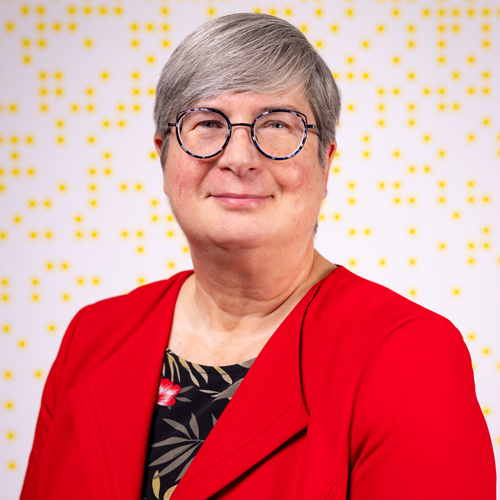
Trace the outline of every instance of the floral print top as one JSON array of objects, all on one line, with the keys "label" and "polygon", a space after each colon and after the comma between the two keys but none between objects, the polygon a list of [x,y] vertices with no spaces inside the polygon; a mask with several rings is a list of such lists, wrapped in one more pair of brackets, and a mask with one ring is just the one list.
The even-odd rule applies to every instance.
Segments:
[{"label": "floral print top", "polygon": [[147,500],[159,499],[168,500],[200,448],[234,394],[253,362],[253,359],[239,364],[221,367],[217,366],[203,366],[182,359],[167,348],[165,354],[156,408],[152,419],[143,484],[142,499]]}]

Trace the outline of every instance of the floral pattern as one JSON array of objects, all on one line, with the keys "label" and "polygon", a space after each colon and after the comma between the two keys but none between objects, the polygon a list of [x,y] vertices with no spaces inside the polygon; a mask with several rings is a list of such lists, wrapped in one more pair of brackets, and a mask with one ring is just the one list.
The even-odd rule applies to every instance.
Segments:
[{"label": "floral pattern", "polygon": [[159,499],[168,500],[182,477],[239,386],[254,360],[230,366],[203,366],[182,359],[167,348],[164,359],[155,412],[152,419],[143,485],[142,500]]},{"label": "floral pattern", "polygon": [[175,402],[174,397],[179,393],[181,389],[179,385],[174,385],[173,382],[166,378],[163,378],[160,383],[157,402],[157,405],[166,406],[172,406]]}]

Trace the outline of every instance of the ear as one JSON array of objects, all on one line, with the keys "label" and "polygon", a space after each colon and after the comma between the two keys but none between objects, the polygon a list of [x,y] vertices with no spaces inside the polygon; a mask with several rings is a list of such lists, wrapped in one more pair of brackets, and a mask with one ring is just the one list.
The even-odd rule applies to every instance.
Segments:
[{"label": "ear", "polygon": [[327,187],[329,176],[331,165],[333,161],[335,154],[337,150],[337,144],[334,140],[325,151],[326,163],[324,175],[324,194],[323,199],[326,198],[328,192]]},{"label": "ear", "polygon": [[161,158],[161,153],[162,147],[164,140],[160,135],[156,134],[154,136],[154,142],[156,151],[159,157]]}]

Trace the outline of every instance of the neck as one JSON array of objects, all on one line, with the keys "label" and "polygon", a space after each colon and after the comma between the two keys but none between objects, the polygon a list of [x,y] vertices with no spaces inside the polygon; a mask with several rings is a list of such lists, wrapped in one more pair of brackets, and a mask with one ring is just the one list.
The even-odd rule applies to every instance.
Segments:
[{"label": "neck", "polygon": [[195,271],[194,282],[191,286],[191,297],[197,313],[218,332],[234,332],[259,323],[266,324],[266,318],[270,320],[287,314],[312,285],[331,271],[335,267],[316,252],[312,240],[302,245],[282,245],[278,248],[224,249],[219,247],[197,251],[196,245],[192,245],[193,266]]},{"label": "neck", "polygon": [[275,248],[265,248],[240,250],[215,248],[210,245],[197,245],[191,242],[191,251],[195,273],[183,284],[177,300],[169,342],[170,348],[180,356],[200,364],[213,365],[233,364],[255,357],[281,323],[310,288],[336,267],[315,251],[312,240],[302,246],[292,245],[293,249],[284,244]]}]

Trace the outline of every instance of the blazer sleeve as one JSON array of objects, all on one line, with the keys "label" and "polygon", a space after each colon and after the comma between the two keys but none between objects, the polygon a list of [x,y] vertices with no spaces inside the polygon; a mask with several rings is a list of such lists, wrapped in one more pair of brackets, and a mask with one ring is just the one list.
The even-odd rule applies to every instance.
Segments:
[{"label": "blazer sleeve", "polygon": [[37,487],[39,466],[46,437],[52,422],[58,405],[64,397],[61,390],[61,381],[63,374],[65,363],[69,352],[72,339],[85,308],[75,316],[68,327],[63,339],[57,356],[52,366],[45,384],[42,396],[41,405],[35,431],[35,435],[22,490],[20,500],[31,500],[37,498]]},{"label": "blazer sleeve", "polygon": [[495,500],[496,476],[492,445],[485,420],[476,398],[470,355],[460,333],[447,319],[437,316],[409,321],[388,335],[372,354],[365,368],[354,404],[350,440],[351,451],[349,500],[411,500],[452,498],[456,500],[476,499]]}]

